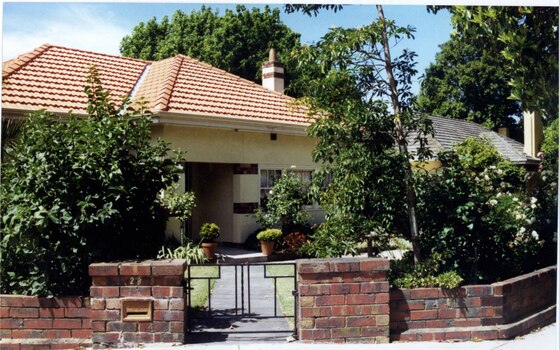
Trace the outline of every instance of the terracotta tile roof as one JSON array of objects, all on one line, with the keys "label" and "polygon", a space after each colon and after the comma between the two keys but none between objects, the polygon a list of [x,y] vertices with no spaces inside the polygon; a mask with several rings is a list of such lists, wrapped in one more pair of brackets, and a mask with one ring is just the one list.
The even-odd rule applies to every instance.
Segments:
[{"label": "terracotta tile roof", "polygon": [[101,82],[106,89],[111,91],[111,96],[115,102],[120,103],[124,97],[130,94],[145,68],[149,63],[145,61],[78,50],[45,44],[31,52],[17,57],[4,63],[2,75],[2,107],[6,109],[35,110],[44,108],[54,112],[61,112],[66,113],[71,110],[77,113],[84,113],[87,106],[87,99],[84,91],[89,65],[95,65],[99,71]]},{"label": "terracotta tile roof", "polygon": [[246,121],[256,121],[298,125],[308,125],[308,119],[305,108],[292,105],[293,99],[280,93],[270,91],[259,85],[191,58],[181,55],[155,62],[113,56],[55,46],[46,45],[3,64],[2,107],[26,111],[44,108],[57,112],[66,112],[70,110],[82,114],[86,108],[86,96],[83,92],[89,64],[95,64],[98,68],[103,86],[111,92],[114,100],[119,101],[134,90],[133,100],[136,101],[142,97],[149,103],[150,110],[155,113],[166,112],[181,118],[191,115],[198,115]]}]

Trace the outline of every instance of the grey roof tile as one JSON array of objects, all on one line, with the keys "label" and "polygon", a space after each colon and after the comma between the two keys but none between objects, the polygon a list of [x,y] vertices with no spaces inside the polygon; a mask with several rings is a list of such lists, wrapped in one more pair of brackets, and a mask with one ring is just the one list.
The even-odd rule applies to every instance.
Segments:
[{"label": "grey roof tile", "polygon": [[[428,147],[432,150],[435,155],[441,151],[446,150],[450,150],[454,145],[463,141],[469,137],[483,137],[489,140],[504,158],[519,164],[535,164],[539,162],[539,159],[527,155],[523,150],[523,144],[505,136],[499,134],[473,122],[447,118],[436,116],[428,116],[432,122],[434,131],[434,139],[428,136]],[[415,141],[416,133],[411,133],[408,137],[408,148],[412,153],[416,152],[419,145]]]}]

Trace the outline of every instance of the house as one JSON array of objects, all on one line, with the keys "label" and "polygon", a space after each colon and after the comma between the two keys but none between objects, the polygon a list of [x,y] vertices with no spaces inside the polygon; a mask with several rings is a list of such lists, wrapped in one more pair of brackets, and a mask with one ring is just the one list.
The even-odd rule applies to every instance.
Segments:
[{"label": "house", "polygon": [[[309,124],[306,108],[293,103],[293,99],[283,94],[283,65],[275,60],[275,52],[271,51],[269,61],[263,65],[263,82],[261,86],[186,56],[180,55],[156,62],[102,54],[46,44],[34,50],[2,64],[2,118],[23,118],[26,113],[42,109],[63,115],[71,111],[78,115],[86,115],[87,100],[84,90],[89,65],[96,65],[102,84],[110,93],[116,103],[129,95],[132,101],[146,100],[153,115],[152,135],[171,143],[170,147],[187,150],[187,161],[179,189],[196,193],[197,205],[189,222],[188,235],[195,237],[201,225],[206,222],[215,222],[221,227],[223,241],[242,243],[258,226],[252,213],[265,198],[277,177],[284,171],[291,171],[303,179],[310,179],[313,171],[320,166],[312,161],[311,153],[316,141],[306,136],[306,129]],[[487,136],[505,157],[521,164],[531,164],[538,161],[535,157],[523,153],[521,144],[473,123],[432,116],[436,137],[428,141],[435,152],[447,148],[469,136]],[[315,223],[323,219],[322,210],[310,205],[308,209]],[[169,231],[178,233],[178,222],[170,222]],[[435,159],[431,166],[437,166]],[[410,148],[415,147],[410,140]]]},{"label": "house", "polygon": [[[252,214],[269,191],[275,178],[287,169],[306,179],[310,178],[312,171],[319,167],[310,157],[315,141],[305,136],[308,119],[305,108],[293,104],[293,99],[283,94],[283,66],[272,57],[264,67],[264,87],[191,58],[181,55],[155,62],[108,55],[45,44],[35,50],[3,63],[2,106],[2,118],[22,118],[24,114],[42,108],[65,116],[70,110],[79,115],[86,115],[87,100],[84,90],[89,65],[94,64],[99,71],[102,85],[111,92],[114,101],[120,101],[129,94],[134,102],[143,96],[149,103],[149,110],[154,113],[152,132],[154,138],[160,137],[171,144],[170,148],[179,148],[187,151],[185,173],[181,180],[181,190],[195,191],[197,204],[189,224],[189,233],[195,237],[202,223],[215,222],[221,227],[223,241],[242,243],[258,226]],[[309,211],[315,220],[321,220],[322,210],[310,206]],[[169,229],[175,233],[179,231],[177,222],[172,222]]]}]

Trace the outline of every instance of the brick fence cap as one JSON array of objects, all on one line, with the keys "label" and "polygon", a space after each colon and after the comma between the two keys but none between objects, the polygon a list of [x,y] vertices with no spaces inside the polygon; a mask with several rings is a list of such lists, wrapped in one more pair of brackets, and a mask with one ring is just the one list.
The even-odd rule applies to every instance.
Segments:
[{"label": "brick fence cap", "polygon": [[553,265],[548,267],[547,267],[522,275],[513,277],[509,279],[491,284],[492,287],[501,286],[523,280],[540,274],[543,273],[554,271],[556,272],[557,268],[557,265]]},{"label": "brick fence cap", "polygon": [[170,265],[174,266],[178,265],[182,266],[186,266],[187,262],[186,259],[163,259],[159,260],[145,260],[140,263],[144,264],[148,264],[152,266],[166,266]]},{"label": "brick fence cap", "polygon": [[118,275],[118,271],[119,263],[107,263],[101,262],[103,263],[93,263],[89,265],[89,275],[92,276],[116,276]]}]

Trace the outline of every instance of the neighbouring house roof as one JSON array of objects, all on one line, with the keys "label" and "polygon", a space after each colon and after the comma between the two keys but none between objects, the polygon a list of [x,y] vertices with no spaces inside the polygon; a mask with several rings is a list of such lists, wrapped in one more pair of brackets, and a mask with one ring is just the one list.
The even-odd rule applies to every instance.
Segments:
[{"label": "neighbouring house roof", "polygon": [[[483,137],[490,141],[491,143],[504,158],[518,164],[536,164],[541,161],[524,153],[523,144],[503,135],[497,133],[486,128],[479,124],[473,122],[436,116],[429,116],[433,126],[434,132],[434,137],[428,136],[428,147],[436,154],[442,151],[451,149],[454,145],[463,141],[469,137]],[[416,134],[410,134],[408,138],[408,147],[410,151],[415,153],[419,146],[415,141]]]},{"label": "neighbouring house roof", "polygon": [[98,68],[102,85],[110,91],[115,102],[119,102],[129,94],[133,102],[143,97],[148,103],[149,110],[162,119],[178,121],[195,115],[198,119],[225,120],[232,120],[248,123],[281,124],[305,127],[309,124],[306,109],[299,105],[294,105],[294,98],[267,89],[259,85],[186,56],[180,55],[156,62],[102,54],[45,44],[33,51],[3,63],[2,109],[22,113],[42,109],[60,113],[66,113],[70,110],[79,114],[86,114],[87,100],[84,90],[89,66],[93,64]]}]

